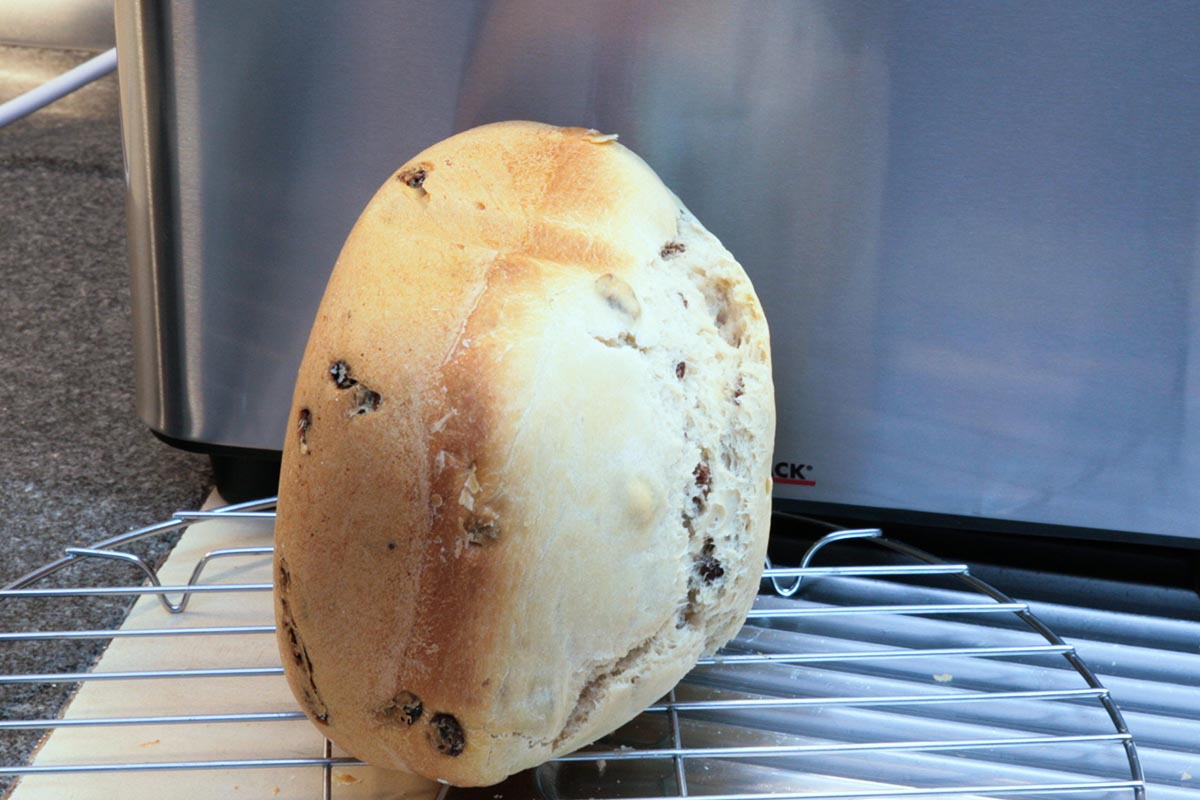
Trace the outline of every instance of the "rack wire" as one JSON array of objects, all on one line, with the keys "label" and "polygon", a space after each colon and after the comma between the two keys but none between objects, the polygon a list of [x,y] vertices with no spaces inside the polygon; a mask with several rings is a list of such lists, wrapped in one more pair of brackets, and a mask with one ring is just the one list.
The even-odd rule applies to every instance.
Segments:
[{"label": "rack wire", "polygon": [[[708,800],[838,800],[891,797],[1145,797],[1146,783],[1136,744],[1115,700],[1076,651],[1021,604],[971,574],[968,564],[949,564],[873,529],[835,531],[813,543],[797,567],[766,566],[764,588],[741,633],[721,651],[702,660],[684,682],[634,721],[596,744],[482,791],[441,787],[440,800],[611,797],[702,797]],[[178,512],[171,519],[79,548],[0,589],[0,599],[155,595],[168,618],[187,614],[192,599],[212,593],[268,593],[270,581],[207,582],[203,579],[216,561],[268,560],[270,546],[216,548],[202,555],[185,583],[164,585],[147,562],[121,548],[139,539],[171,533],[216,517],[272,525],[274,498],[207,511]],[[335,769],[361,765],[325,740],[320,752],[301,758],[261,752],[251,757],[158,761],[136,756],[80,763],[0,765],[0,775],[19,776],[274,768],[321,771],[323,797],[336,798]],[[148,726],[166,728],[234,723],[267,726],[304,720],[297,706],[221,712],[0,720],[0,731],[53,731],[82,727]],[[283,667],[232,663],[206,668],[0,674],[0,689],[22,684],[147,680],[156,681],[281,676]],[[273,636],[272,619],[251,625],[198,625],[0,633],[0,643],[218,636],[232,639]],[[138,586],[40,586],[49,576],[89,559],[126,561],[145,581]],[[890,555],[887,563],[813,563],[859,556],[864,544]]]}]

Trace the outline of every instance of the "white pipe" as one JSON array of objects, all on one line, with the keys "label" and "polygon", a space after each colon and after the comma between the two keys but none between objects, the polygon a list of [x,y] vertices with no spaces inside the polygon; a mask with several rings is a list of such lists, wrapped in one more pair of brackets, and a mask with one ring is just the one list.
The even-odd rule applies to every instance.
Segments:
[{"label": "white pipe", "polygon": [[39,86],[0,105],[0,127],[7,125],[114,71],[117,65],[116,49],[113,48],[54,78]]}]

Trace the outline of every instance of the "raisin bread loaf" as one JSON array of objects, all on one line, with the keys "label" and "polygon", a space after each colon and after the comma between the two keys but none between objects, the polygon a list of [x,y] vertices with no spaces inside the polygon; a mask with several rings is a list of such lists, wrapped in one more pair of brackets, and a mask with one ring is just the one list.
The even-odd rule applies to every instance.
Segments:
[{"label": "raisin bread loaf", "polygon": [[280,485],[275,555],[278,637],[287,677],[304,710],[329,738],[364,761],[462,785],[485,785],[595,740],[635,716],[738,630],[757,590],[769,528],[774,408],[767,323],[744,270],[638,157],[611,137],[591,130],[509,121],[469,130],[428,148],[394,174],[372,199],[346,241],[322,300],[297,379]]}]

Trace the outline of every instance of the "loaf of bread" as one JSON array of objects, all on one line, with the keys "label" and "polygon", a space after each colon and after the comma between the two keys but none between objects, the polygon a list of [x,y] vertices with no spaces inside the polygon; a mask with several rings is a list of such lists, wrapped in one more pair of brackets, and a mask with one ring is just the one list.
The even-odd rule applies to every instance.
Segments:
[{"label": "loaf of bread", "polygon": [[275,560],[277,635],[289,683],[306,713],[330,739],[361,760],[460,785],[487,785],[595,740],[639,714],[738,630],[757,590],[767,542],[775,419],[767,324],[753,289],[740,265],[631,150],[594,130],[509,121],[467,130],[425,150],[388,179],[366,208],[344,245],[323,297],[296,383],[279,493]]}]

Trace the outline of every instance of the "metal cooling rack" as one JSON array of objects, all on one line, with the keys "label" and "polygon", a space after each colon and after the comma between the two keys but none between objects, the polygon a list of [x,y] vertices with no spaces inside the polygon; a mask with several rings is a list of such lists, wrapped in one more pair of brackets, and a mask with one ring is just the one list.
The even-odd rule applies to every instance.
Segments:
[{"label": "metal cooling rack", "polygon": [[[1076,652],[1021,604],[974,577],[966,564],[949,564],[870,529],[835,531],[812,544],[798,568],[767,567],[763,591],[740,634],[719,653],[702,661],[676,690],[625,727],[595,745],[483,790],[444,788],[438,798],[649,798],[694,796],[715,800],[841,800],[892,797],[1145,797],[1145,780],[1133,738],[1113,698]],[[0,590],[0,600],[156,594],[166,614],[185,614],[192,597],[210,592],[270,592],[270,583],[205,583],[205,569],[216,560],[267,556],[271,547],[213,549],[198,562],[187,585],[163,586],[148,563],[119,548],[136,540],[174,532],[212,517],[273,521],[274,498],[207,511],[181,512],[166,521],[78,548]],[[274,757],[269,751],[249,759],[160,762],[136,758],[80,764],[0,765],[3,776],[273,767],[323,770],[323,797],[336,797],[333,769],[361,764],[335,755],[327,740],[323,752],[304,758]],[[223,713],[82,719],[0,719],[0,730],[47,731],[74,726],[183,726],[234,722],[266,726],[304,717],[296,707]],[[0,675],[0,687],[20,683],[78,683],[103,680],[181,680],[204,677],[282,674],[282,667],[249,667],[233,663],[214,669]],[[206,635],[273,635],[272,619],[258,625],[116,630],[17,631],[0,633],[0,642]],[[37,587],[43,579],[88,558],[126,561],[146,579],[144,585]],[[846,542],[868,543],[903,563],[813,565],[852,553]]]}]

